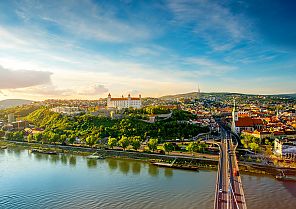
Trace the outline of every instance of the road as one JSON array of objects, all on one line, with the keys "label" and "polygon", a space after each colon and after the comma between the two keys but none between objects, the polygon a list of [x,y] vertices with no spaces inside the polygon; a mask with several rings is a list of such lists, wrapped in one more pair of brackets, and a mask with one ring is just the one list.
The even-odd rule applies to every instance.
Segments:
[{"label": "road", "polygon": [[219,145],[221,151],[220,152],[220,158],[218,170],[218,176],[217,183],[218,185],[216,189],[216,204],[215,208],[222,209],[227,208],[228,198],[228,174],[227,153],[227,145],[224,139]]},{"label": "road", "polygon": [[237,161],[235,153],[236,145],[232,141],[230,133],[226,132],[221,133],[223,138],[219,144],[220,150],[220,157],[218,169],[217,181],[216,190],[215,209],[247,209],[243,190],[241,180],[239,173]]}]

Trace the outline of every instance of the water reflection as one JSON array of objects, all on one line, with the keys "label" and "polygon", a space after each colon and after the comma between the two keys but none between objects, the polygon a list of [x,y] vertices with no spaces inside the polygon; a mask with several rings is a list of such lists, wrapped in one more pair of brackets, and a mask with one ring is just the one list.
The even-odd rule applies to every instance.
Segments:
[{"label": "water reflection", "polygon": [[130,163],[126,161],[120,161],[119,164],[119,169],[123,174],[127,174],[129,172],[130,168]]},{"label": "water reflection", "polygon": [[132,170],[133,174],[140,174],[141,170],[141,164],[138,162],[134,162],[132,165]]},{"label": "water reflection", "polygon": [[108,159],[108,162],[107,160],[109,167],[109,169],[112,170],[116,170],[118,166],[117,161],[117,160],[112,159]]},{"label": "water reflection", "polygon": [[75,167],[76,165],[76,156],[71,155],[69,158],[69,162],[70,166]]},{"label": "water reflection", "polygon": [[34,159],[39,160],[37,161],[45,160],[46,159],[46,155],[44,154],[38,153],[34,153]]},{"label": "water reflection", "polygon": [[19,158],[22,150],[18,148],[17,148],[13,149],[12,153],[13,152],[15,156]]},{"label": "water reflection", "polygon": [[7,150],[8,155],[9,154],[13,154],[14,152],[14,150],[9,148]]},{"label": "water reflection", "polygon": [[164,173],[165,177],[171,178],[173,175],[173,169],[169,168],[165,168]]},{"label": "water reflection", "polygon": [[157,166],[151,165],[149,164],[148,172],[150,176],[151,176],[155,177],[159,175],[159,168]]},{"label": "water reflection", "polygon": [[68,160],[66,155],[61,155],[61,156],[60,160],[61,158],[61,162],[63,165],[67,165],[67,162]]},{"label": "water reflection", "polygon": [[92,169],[97,167],[97,160],[95,159],[87,159],[87,166],[88,168],[92,168]]},{"label": "water reflection", "polygon": [[296,182],[294,181],[284,181],[286,182],[282,182],[283,186],[287,189],[287,191],[291,194],[296,198]]},{"label": "water reflection", "polygon": [[58,163],[56,162],[58,162],[60,158],[59,155],[50,155],[50,158],[49,159],[51,163],[56,164]]}]

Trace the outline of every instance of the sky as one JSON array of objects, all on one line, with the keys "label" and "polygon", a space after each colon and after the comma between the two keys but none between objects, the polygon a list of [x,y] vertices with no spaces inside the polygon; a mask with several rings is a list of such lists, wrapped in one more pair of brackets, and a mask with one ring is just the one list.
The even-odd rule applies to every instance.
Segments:
[{"label": "sky", "polygon": [[296,93],[296,2],[292,0],[187,0],[147,0],[143,1],[123,0],[119,1],[105,0],[98,1],[92,0],[24,0],[20,1],[8,0],[0,0],[0,100],[14,98],[41,100],[52,98],[61,99],[95,99],[107,97],[109,91],[113,97],[130,94],[134,96],[151,97],[196,91],[200,85],[201,92],[233,92],[261,94]]}]

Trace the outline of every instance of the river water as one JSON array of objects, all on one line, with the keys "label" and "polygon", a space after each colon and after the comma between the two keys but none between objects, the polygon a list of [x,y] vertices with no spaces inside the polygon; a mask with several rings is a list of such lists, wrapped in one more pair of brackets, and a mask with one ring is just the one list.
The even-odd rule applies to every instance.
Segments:
[{"label": "river water", "polygon": [[[96,160],[90,160],[80,156],[62,155],[29,154],[27,150],[0,150],[0,208],[106,208],[150,208],[185,209],[192,208],[209,209],[213,208],[216,176],[216,171],[203,171],[195,172],[156,167],[139,161],[114,159]],[[242,175],[242,180],[244,187],[248,209],[296,209],[296,183],[292,182],[283,183],[266,176]]]}]

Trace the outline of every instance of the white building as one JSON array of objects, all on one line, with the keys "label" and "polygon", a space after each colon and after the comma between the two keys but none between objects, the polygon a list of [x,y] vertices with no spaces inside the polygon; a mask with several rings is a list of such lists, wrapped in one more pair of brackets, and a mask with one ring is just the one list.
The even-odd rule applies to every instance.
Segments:
[{"label": "white building", "polygon": [[287,139],[289,138],[284,139],[280,139],[276,138],[274,142],[274,154],[275,154],[281,157],[293,159],[294,162],[296,159],[296,139]]},{"label": "white building", "polygon": [[138,98],[135,97],[131,97],[130,94],[129,94],[127,98],[124,98],[123,96],[120,98],[111,98],[111,94],[109,93],[107,100],[107,108],[115,108],[119,109],[132,107],[133,108],[141,108],[142,105],[141,100],[141,96],[140,94]]}]

